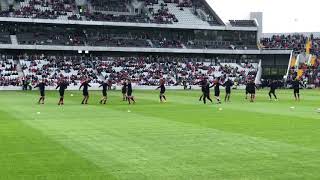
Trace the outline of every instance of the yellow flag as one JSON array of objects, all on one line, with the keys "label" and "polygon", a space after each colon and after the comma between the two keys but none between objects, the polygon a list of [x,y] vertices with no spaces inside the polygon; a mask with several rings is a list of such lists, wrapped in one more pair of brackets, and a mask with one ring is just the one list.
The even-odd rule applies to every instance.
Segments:
[{"label": "yellow flag", "polygon": [[308,38],[308,40],[306,44],[306,54],[309,55],[312,47],[312,43],[311,38]]}]

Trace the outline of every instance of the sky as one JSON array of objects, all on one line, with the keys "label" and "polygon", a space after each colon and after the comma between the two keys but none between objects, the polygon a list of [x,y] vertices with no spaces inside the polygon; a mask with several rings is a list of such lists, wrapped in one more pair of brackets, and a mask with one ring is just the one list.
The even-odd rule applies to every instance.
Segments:
[{"label": "sky", "polygon": [[263,33],[281,33],[304,32],[320,32],[320,0],[253,0],[207,0],[207,1],[223,21],[226,22],[231,19],[249,19],[250,12],[263,12]]}]

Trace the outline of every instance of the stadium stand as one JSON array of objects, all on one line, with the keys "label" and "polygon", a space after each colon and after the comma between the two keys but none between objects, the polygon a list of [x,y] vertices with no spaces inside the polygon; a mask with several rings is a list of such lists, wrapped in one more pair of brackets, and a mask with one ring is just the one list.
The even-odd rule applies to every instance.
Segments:
[{"label": "stadium stand", "polygon": [[25,55],[19,57],[23,72],[26,80],[30,80],[32,84],[36,84],[39,80],[43,79],[47,80],[48,85],[52,86],[56,85],[57,81],[61,78],[68,80],[70,84],[77,85],[81,82],[80,81],[86,78],[90,78],[93,83],[98,83],[98,78],[94,71],[94,65],[95,61],[91,61],[90,59],[84,57],[66,56],[53,56],[35,55],[29,56]]},{"label": "stadium stand", "polygon": [[320,58],[316,56],[313,56],[311,62],[303,62],[296,64],[291,64],[291,66],[288,74],[288,78],[287,78],[289,82],[297,78],[301,79],[305,84],[313,84],[319,86],[320,80]]},{"label": "stadium stand", "polygon": [[61,19],[66,20],[68,19],[79,20],[80,16],[77,16],[77,14],[75,14],[76,5],[74,0],[52,0],[48,1],[36,0],[26,0],[24,1],[19,1],[21,2],[17,5],[15,10],[11,11],[3,11],[1,12],[1,16],[11,17],[26,18],[52,19]]},{"label": "stadium stand", "polygon": [[[58,80],[62,78],[67,79],[71,84],[76,86],[83,80],[89,78],[92,83],[100,83],[106,79],[110,80],[115,84],[120,85],[123,79],[130,78],[136,84],[142,86],[153,86],[158,84],[161,78],[165,79],[168,86],[174,86],[181,85],[182,81],[186,81],[193,85],[199,81],[204,77],[209,77],[210,81],[215,77],[220,77],[223,79],[230,78],[240,85],[245,83],[247,79],[254,79],[256,75],[258,65],[257,60],[252,59],[248,59],[241,61],[243,63],[238,63],[233,59],[212,59],[196,57],[190,58],[185,57],[155,56],[92,56],[90,57],[78,55],[69,56],[47,55],[39,54],[29,55],[25,54],[17,57],[18,61],[21,65],[24,76],[19,78],[29,81],[34,85],[42,79],[46,79],[49,86],[55,86]],[[4,59],[6,70],[4,74],[9,77],[5,84],[20,85],[16,83],[17,79],[16,65],[11,64],[13,60],[8,59]],[[9,74],[6,72],[13,72]]]},{"label": "stadium stand", "polygon": [[16,34],[19,44],[28,45],[66,45],[70,46],[81,45],[85,45],[85,41],[86,41],[83,31],[78,29],[79,28],[60,28],[53,26],[43,26],[45,27],[37,26],[19,26],[19,28],[14,29],[16,30],[15,34]]},{"label": "stadium stand", "polygon": [[[289,34],[287,35],[284,34],[280,35],[274,35],[270,37],[261,39],[261,47],[264,49],[292,50],[293,50],[293,56],[290,62],[289,66],[290,66],[287,79],[289,83],[293,80],[297,78],[301,80],[306,84],[312,84],[318,86],[320,81],[319,76],[320,75],[319,71],[320,66],[319,51],[320,44],[319,38],[314,36],[313,34],[309,35],[299,34]],[[310,47],[308,47],[309,45],[310,42]]]},{"label": "stadium stand", "polygon": [[207,49],[258,49],[256,41],[257,36],[255,32],[239,31],[240,32],[228,31],[202,30],[174,29],[146,28],[140,28],[134,27],[130,28],[101,26],[74,26],[54,25],[32,24],[2,24],[7,27],[2,30],[6,36],[0,37],[0,42],[11,44],[10,34],[14,34],[19,45],[51,45],[74,46],[94,46],[117,47],[138,47],[161,48],[174,48]]},{"label": "stadium stand", "polygon": [[[172,24],[199,25],[205,25],[207,26],[212,25],[219,26],[224,25],[222,21],[208,5],[205,1],[201,0],[200,1],[190,0],[179,1],[175,0],[155,0],[157,1],[147,0],[142,1],[134,0],[88,0],[84,8],[78,9],[75,0],[49,0],[45,1],[39,0],[19,0],[17,4],[10,10],[4,10],[0,11],[0,16],[5,17],[25,18],[70,20],[99,21],[124,22],[141,23]],[[138,8],[133,4],[139,4]]]},{"label": "stadium stand", "polygon": [[0,86],[18,86],[20,85],[20,81],[17,69],[17,65],[12,58],[12,56],[0,55]]},{"label": "stadium stand", "polygon": [[260,40],[261,46],[264,49],[288,49],[296,51],[300,51],[304,49],[308,39],[309,38],[301,34],[294,34],[292,35],[274,35],[271,37],[263,38]]}]

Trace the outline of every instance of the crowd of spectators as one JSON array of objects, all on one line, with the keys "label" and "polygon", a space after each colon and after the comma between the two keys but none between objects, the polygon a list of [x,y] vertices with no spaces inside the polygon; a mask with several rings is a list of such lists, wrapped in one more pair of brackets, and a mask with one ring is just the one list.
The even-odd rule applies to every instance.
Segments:
[{"label": "crowd of spectators", "polygon": [[0,86],[16,86],[20,85],[20,82],[17,70],[17,65],[12,58],[8,56],[8,57],[4,55],[0,56]]},{"label": "crowd of spectators", "polygon": [[42,79],[46,79],[47,84],[51,86],[56,85],[57,81],[61,79],[67,80],[70,84],[74,85],[78,85],[82,80],[89,79],[94,83],[99,83],[98,78],[94,70],[94,61],[92,61],[88,58],[76,56],[55,56],[33,55],[31,56],[25,55],[17,57],[21,60],[20,61],[24,75],[26,80],[31,82],[32,86]]},{"label": "crowd of spectators", "polygon": [[[318,58],[317,57],[314,63],[307,63],[307,62],[298,64],[298,67],[291,67],[289,71],[287,79],[289,80],[287,81],[291,81],[297,78],[298,78],[306,84],[314,84],[319,87],[320,83],[320,59]],[[302,74],[299,74],[299,70],[300,72]]]},{"label": "crowd of spectators", "polygon": [[172,86],[180,85],[184,81],[188,82],[191,86],[200,81],[203,77],[207,77],[211,80],[217,77],[221,77],[223,79],[230,78],[240,84],[244,84],[248,78],[254,79],[257,72],[257,67],[255,66],[246,67],[243,65],[216,62],[212,59],[195,58],[161,57],[105,57],[98,61],[97,72],[106,79],[110,79],[117,84],[121,83],[122,79],[129,77],[135,83],[139,85],[144,85],[153,86],[158,84],[160,79],[165,79],[167,85]]},{"label": "crowd of spectators", "polygon": [[150,12],[153,18],[151,22],[153,23],[162,24],[171,24],[179,22],[175,15],[169,12],[169,9],[167,8],[167,4],[162,4],[164,3],[160,4],[160,8],[156,10],[153,8],[149,8],[149,12]]},{"label": "crowd of spectators", "polygon": [[[27,18],[48,19],[78,20],[95,21],[127,22],[138,23],[173,24],[179,22],[174,13],[170,12],[167,7],[167,3],[175,3],[179,7],[183,8],[186,7],[191,8],[191,7],[204,9],[205,5],[200,2],[188,0],[165,0],[164,3],[159,4],[159,0],[144,0],[145,5],[139,13],[133,11],[134,8],[131,7],[131,0],[89,0],[86,5],[79,9],[76,4],[75,0],[21,0],[20,5],[15,5],[12,9],[0,11],[0,16],[5,17]],[[154,7],[156,4],[157,8]]]},{"label": "crowd of spectators", "polygon": [[[306,84],[314,84],[319,87],[320,83],[320,58],[319,60],[320,54],[320,38],[313,35],[313,34],[309,35],[297,34],[286,35],[274,35],[269,38],[261,38],[261,47],[265,49],[274,49],[293,50],[297,54],[301,53],[307,57],[307,59],[305,62],[301,62],[296,66],[292,66],[289,70],[287,79],[289,83],[296,78],[298,78]],[[314,56],[310,57],[315,59],[313,63],[309,62],[310,60],[309,56],[306,56],[307,49],[309,49],[309,53]]]},{"label": "crowd of spectators", "polygon": [[10,17],[25,18],[51,19],[56,19],[61,16],[66,16],[73,20],[80,20],[79,16],[74,16],[75,8],[76,10],[76,5],[74,0],[27,0],[24,2],[20,3],[20,9],[15,9],[11,10],[1,11],[0,16]]},{"label": "crowd of spectators", "polygon": [[291,35],[274,35],[271,37],[267,38],[263,38],[260,40],[261,46],[264,49],[281,49],[288,50],[301,51],[305,50],[306,44],[308,40],[308,37],[301,34],[295,34]]},{"label": "crowd of spectators", "polygon": [[[82,80],[90,79],[92,83],[100,83],[105,80],[109,80],[115,85],[121,85],[124,79],[131,79],[134,84],[141,86],[154,86],[158,85],[160,79],[165,79],[167,86],[176,86],[186,82],[190,85],[194,85],[206,76],[212,81],[219,76],[222,80],[229,78],[235,81],[239,85],[244,84],[249,79],[254,79],[257,72],[257,62],[251,61],[243,64],[229,63],[225,59],[223,63],[214,59],[206,59],[198,57],[180,57],[158,56],[131,56],[127,57],[93,56],[95,57],[57,55],[53,56],[37,54],[39,55],[23,55],[16,57],[20,64],[24,75],[21,79],[30,82],[30,85],[34,85],[44,78],[49,86],[55,86],[59,79],[66,79],[71,85],[78,86]],[[16,66],[5,59],[5,72],[13,72],[17,74]],[[3,85],[20,85],[18,76],[14,79],[6,78],[8,81],[1,81]]]}]

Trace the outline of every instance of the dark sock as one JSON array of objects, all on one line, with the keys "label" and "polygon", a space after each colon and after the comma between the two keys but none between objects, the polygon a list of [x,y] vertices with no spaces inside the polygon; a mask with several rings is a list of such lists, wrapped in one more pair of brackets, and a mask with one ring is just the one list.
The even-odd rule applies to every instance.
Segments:
[{"label": "dark sock", "polygon": [[203,98],[204,98],[202,94],[199,99],[200,102]]}]

